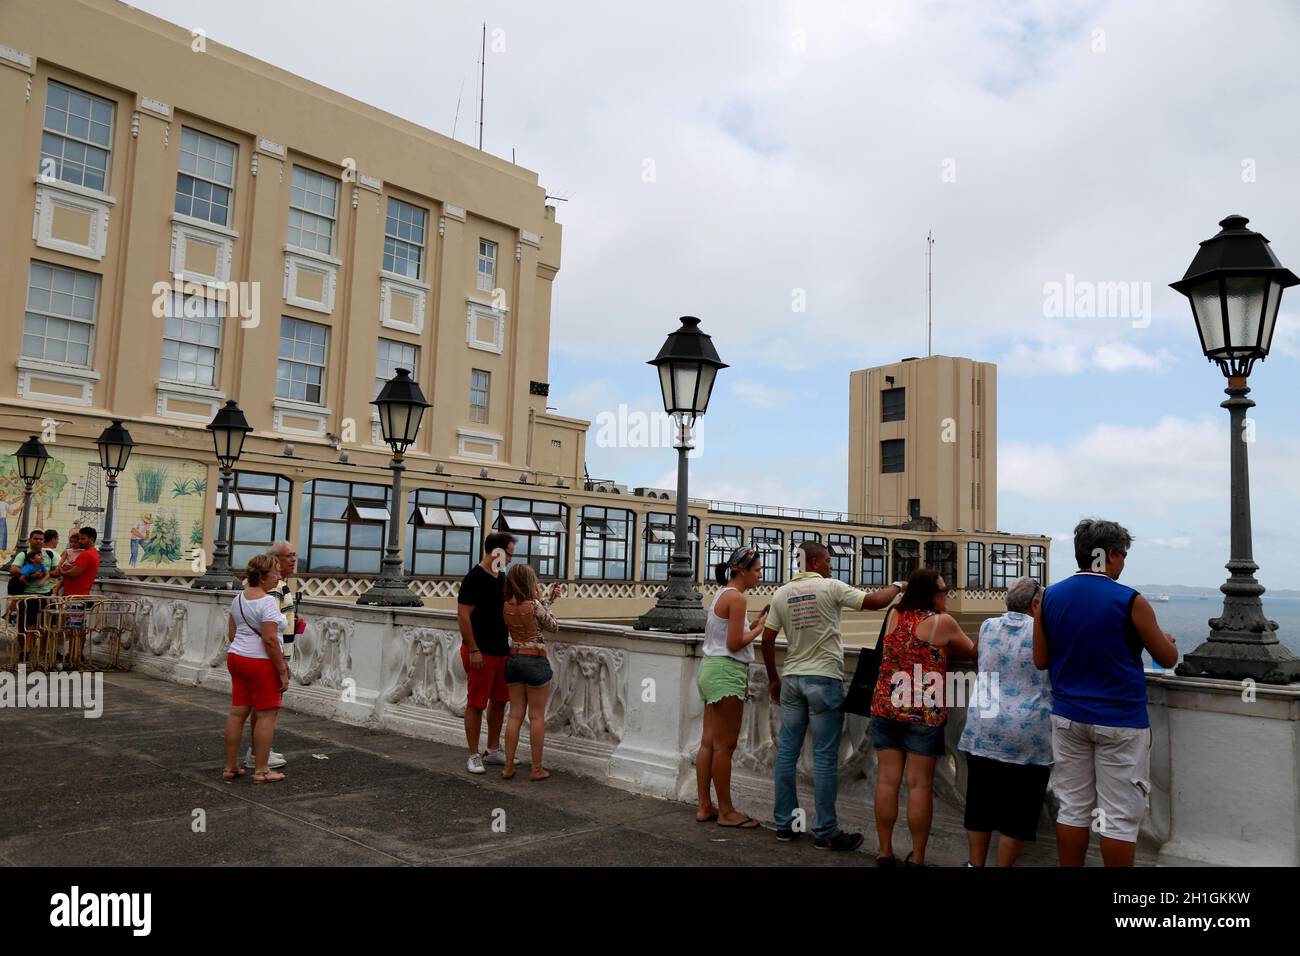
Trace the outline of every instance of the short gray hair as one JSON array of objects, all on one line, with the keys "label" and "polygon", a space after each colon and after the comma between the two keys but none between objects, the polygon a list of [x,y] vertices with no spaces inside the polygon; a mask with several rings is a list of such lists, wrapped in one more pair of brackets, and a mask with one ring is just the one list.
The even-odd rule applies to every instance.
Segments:
[{"label": "short gray hair", "polygon": [[1097,556],[1104,557],[1111,552],[1127,553],[1132,543],[1132,535],[1117,522],[1094,518],[1085,518],[1079,522],[1074,531],[1074,548],[1077,565],[1080,570],[1101,570],[1093,567]]},{"label": "short gray hair", "polygon": [[287,540],[282,539],[274,542],[270,545],[266,553],[273,558],[278,558],[282,556],[276,552],[282,547],[289,549],[293,548],[292,543]]},{"label": "short gray hair", "polygon": [[1008,587],[1005,597],[1005,603],[1008,611],[1023,613],[1028,613],[1041,585],[1034,578],[1026,577],[1020,577]]}]

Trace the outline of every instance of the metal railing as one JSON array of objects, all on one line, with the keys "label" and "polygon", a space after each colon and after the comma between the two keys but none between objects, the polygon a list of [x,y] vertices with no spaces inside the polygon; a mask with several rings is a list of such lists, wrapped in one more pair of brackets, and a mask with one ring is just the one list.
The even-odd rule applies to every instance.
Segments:
[{"label": "metal railing", "polygon": [[715,513],[818,521],[850,525],[854,524],[888,528],[901,528],[911,519],[907,516],[875,514],[857,514],[841,511],[828,511],[817,509],[798,508],[774,505],[766,505],[720,500],[707,500],[708,511]]}]

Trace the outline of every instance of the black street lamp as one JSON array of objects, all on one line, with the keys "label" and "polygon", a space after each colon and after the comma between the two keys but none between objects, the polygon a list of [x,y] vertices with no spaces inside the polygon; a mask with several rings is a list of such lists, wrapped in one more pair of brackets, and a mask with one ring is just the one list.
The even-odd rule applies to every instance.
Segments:
[{"label": "black street lamp", "polygon": [[24,543],[28,535],[28,525],[30,517],[30,507],[34,484],[40,479],[50,457],[38,436],[33,435],[17,449],[16,455],[20,477],[24,485],[23,505],[18,533],[19,542]]},{"label": "black street lamp", "polygon": [[1247,409],[1256,404],[1248,398],[1247,378],[1254,363],[1268,355],[1283,290],[1299,283],[1300,279],[1280,264],[1264,236],[1247,228],[1247,218],[1235,214],[1220,221],[1221,232],[1202,242],[1183,279],[1170,285],[1191,301],[1203,350],[1209,360],[1217,362],[1228,381],[1227,400],[1220,404],[1230,412],[1231,518],[1231,549],[1228,580],[1219,588],[1225,595],[1222,616],[1209,620],[1210,638],[1186,656],[1177,669],[1178,674],[1284,684],[1300,680],[1300,659],[1277,641],[1277,622],[1265,619],[1260,598],[1266,589],[1254,578],[1258,567],[1253,559],[1247,444],[1244,422]]},{"label": "black street lamp", "polygon": [[109,427],[105,428],[96,441],[98,448],[101,468],[106,473],[107,501],[102,541],[99,548],[100,559],[99,578],[125,578],[117,564],[112,542],[118,476],[125,469],[135,444],[122,421],[114,419]]},{"label": "black street lamp", "polygon": [[430,406],[417,383],[410,376],[410,371],[399,367],[372,403],[377,406],[384,440],[392,448],[393,493],[388,528],[388,541],[380,572],[372,587],[358,597],[357,604],[391,607],[421,607],[424,601],[411,590],[403,572],[398,537],[405,504],[402,495],[402,476],[405,452],[415,441],[424,411]]},{"label": "black street lamp", "polygon": [[709,336],[699,329],[700,319],[683,315],[679,330],[670,333],[655,359],[647,362],[658,369],[665,410],[677,423],[678,474],[674,545],[668,573],[668,583],[660,593],[655,607],[637,619],[635,628],[641,630],[661,630],[676,633],[695,633],[704,631],[706,619],[700,593],[694,587],[688,538],[688,452],[691,448],[691,430],[697,418],[706,412],[717,371],[728,366],[720,360]]},{"label": "black street lamp", "polygon": [[241,586],[241,580],[231,571],[227,529],[230,496],[234,469],[241,454],[245,438],[252,429],[234,400],[228,400],[206,428],[212,432],[215,452],[221,472],[220,505],[218,528],[214,544],[213,561],[205,574],[193,581],[191,587],[196,589],[217,590],[235,589]]}]

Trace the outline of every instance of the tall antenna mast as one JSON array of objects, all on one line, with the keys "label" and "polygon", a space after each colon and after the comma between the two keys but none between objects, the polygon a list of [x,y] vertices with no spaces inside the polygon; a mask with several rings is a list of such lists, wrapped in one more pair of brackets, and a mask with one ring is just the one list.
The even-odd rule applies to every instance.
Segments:
[{"label": "tall antenna mast", "polygon": [[483,150],[483,130],[485,63],[486,24],[484,21],[482,31],[481,53],[480,60],[480,102],[479,125],[479,138],[478,149]]},{"label": "tall antenna mast", "polygon": [[932,356],[932,249],[934,242],[932,235],[932,229],[927,234],[927,357]]}]

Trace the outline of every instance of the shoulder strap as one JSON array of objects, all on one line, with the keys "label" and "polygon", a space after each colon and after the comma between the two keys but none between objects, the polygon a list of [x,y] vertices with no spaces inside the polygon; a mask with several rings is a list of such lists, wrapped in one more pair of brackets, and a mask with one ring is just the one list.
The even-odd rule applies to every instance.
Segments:
[{"label": "shoulder strap", "polygon": [[236,600],[240,603],[237,605],[240,616],[249,630],[256,635],[259,632],[249,622],[243,610],[242,603],[244,598],[242,593],[237,596]]}]

